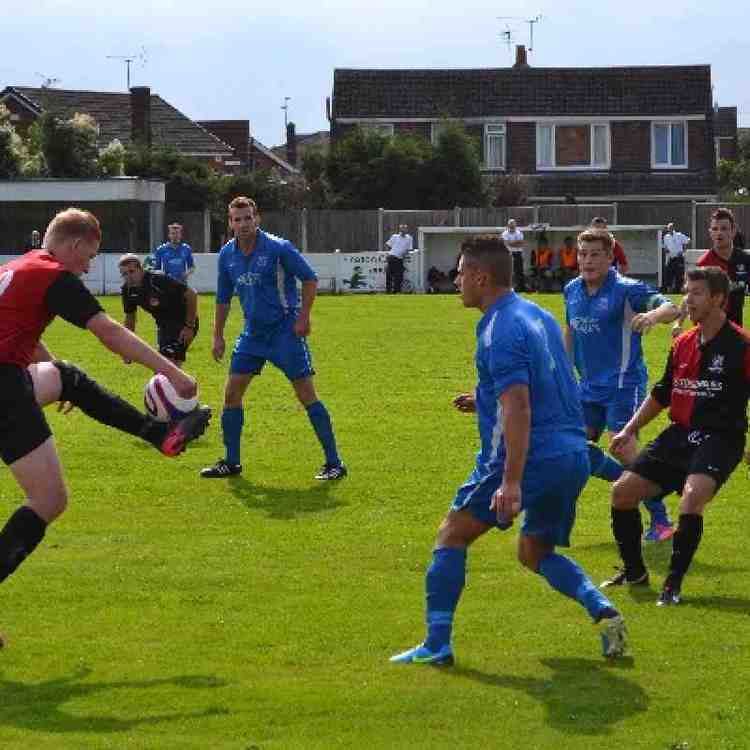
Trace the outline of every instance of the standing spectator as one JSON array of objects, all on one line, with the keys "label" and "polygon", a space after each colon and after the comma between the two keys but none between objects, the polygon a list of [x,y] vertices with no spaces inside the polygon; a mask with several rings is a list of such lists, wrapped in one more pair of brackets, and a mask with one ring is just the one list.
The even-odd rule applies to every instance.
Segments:
[{"label": "standing spectator", "polygon": [[388,249],[386,275],[386,293],[400,293],[403,281],[405,268],[404,261],[406,256],[413,248],[413,237],[407,232],[408,228],[406,224],[401,224],[399,227],[399,232],[392,235],[385,244]]},{"label": "standing spectator", "polygon": [[666,230],[662,238],[662,246],[666,255],[666,264],[662,291],[667,292],[680,293],[682,288],[685,265],[685,260],[684,256],[685,248],[690,242],[690,237],[674,229],[674,223],[671,222],[667,224]]},{"label": "standing spectator", "polygon": [[158,247],[154,254],[154,265],[152,270],[160,270],[175,280],[186,283],[189,276],[194,270],[194,263],[191,246],[182,241],[183,229],[182,225],[178,223],[173,223],[168,226],[168,242]]},{"label": "standing spectator", "polygon": [[[745,296],[750,278],[750,253],[734,246],[737,228],[734,214],[728,208],[718,208],[712,212],[709,227],[709,234],[712,248],[702,255],[697,263],[698,267],[718,266],[729,276],[730,288],[726,305],[727,319],[738,326],[742,327]],[[684,299],[680,309],[680,314],[672,329],[672,336],[681,334],[682,323],[689,313]]]},{"label": "standing spectator", "polygon": [[515,290],[522,292],[526,292],[524,272],[523,250],[525,245],[523,232],[517,228],[516,220],[511,218],[501,236],[506,246],[510,250],[512,255],[513,275],[513,286]]},{"label": "standing spectator", "polygon": [[567,282],[576,277],[578,273],[577,249],[574,238],[571,236],[564,237],[564,245],[560,249],[559,253],[560,257],[560,267],[559,271],[561,284],[563,288]]},{"label": "standing spectator", "polygon": [[[624,251],[622,244],[612,235],[614,240],[613,249],[613,259],[612,264],[622,275],[627,275],[629,268],[627,257]],[[590,224],[592,228],[608,231],[608,224],[605,218],[601,217],[595,217]]]},{"label": "standing spectator", "polygon": [[41,233],[37,230],[33,230],[30,235],[29,241],[24,249],[24,252],[29,252],[35,250],[41,249]]},{"label": "standing spectator", "polygon": [[734,249],[744,250],[746,247],[746,243],[744,235],[741,231],[738,224],[733,242]]}]

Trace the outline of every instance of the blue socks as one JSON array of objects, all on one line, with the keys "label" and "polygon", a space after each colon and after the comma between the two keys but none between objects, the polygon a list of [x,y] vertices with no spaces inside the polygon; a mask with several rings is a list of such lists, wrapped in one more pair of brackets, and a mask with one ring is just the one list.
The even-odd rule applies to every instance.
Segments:
[{"label": "blue socks", "polygon": [[230,464],[240,464],[240,443],[242,430],[244,422],[244,413],[242,407],[235,407],[231,408],[224,408],[221,419],[223,438],[226,453],[225,458],[226,462]]},{"label": "blue socks", "polygon": [[427,571],[425,580],[426,596],[426,613],[427,635],[425,646],[433,652],[450,643],[454,613],[465,583],[466,548],[436,548],[433,553],[433,560]]},{"label": "blue socks", "polygon": [[615,611],[614,606],[591,581],[581,567],[571,559],[555,553],[550,553],[540,561],[538,572],[557,591],[577,601],[584,607],[595,622],[600,620],[604,611],[609,610]]},{"label": "blue socks", "polygon": [[309,418],[318,439],[324,451],[326,463],[336,465],[340,464],[340,459],[337,452],[336,443],[331,420],[328,412],[324,405],[319,400],[305,407]]},{"label": "blue socks", "polygon": [[603,451],[599,446],[590,442],[588,444],[589,458],[591,469],[591,475],[605,480],[609,482],[614,482],[620,477],[624,470],[623,465]]},{"label": "blue socks", "polygon": [[651,515],[651,520],[652,524],[658,524],[667,526],[671,524],[663,498],[665,496],[659,496],[661,497],[652,498],[643,502],[643,504]]}]

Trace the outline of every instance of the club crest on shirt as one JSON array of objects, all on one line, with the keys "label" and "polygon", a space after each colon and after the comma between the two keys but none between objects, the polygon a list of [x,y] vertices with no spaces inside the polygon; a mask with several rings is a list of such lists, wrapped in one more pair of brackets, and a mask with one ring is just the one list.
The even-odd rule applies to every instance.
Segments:
[{"label": "club crest on shirt", "polygon": [[597,300],[594,306],[595,310],[602,312],[606,312],[609,307],[609,300],[605,298]]},{"label": "club crest on shirt", "polygon": [[724,369],[724,362],[725,358],[723,354],[718,354],[714,356],[712,361],[710,365],[707,369],[711,372],[717,374],[721,374]]},{"label": "club crest on shirt", "polygon": [[266,256],[259,256],[256,261],[256,266],[258,270],[262,270],[264,268],[268,265],[269,258]]}]

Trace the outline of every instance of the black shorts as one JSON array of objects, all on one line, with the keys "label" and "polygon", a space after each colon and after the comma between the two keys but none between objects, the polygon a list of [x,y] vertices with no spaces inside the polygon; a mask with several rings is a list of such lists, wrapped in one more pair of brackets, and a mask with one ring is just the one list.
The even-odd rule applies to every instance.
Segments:
[{"label": "black shorts", "polygon": [[639,454],[630,470],[656,484],[666,491],[682,492],[687,476],[691,474],[704,474],[717,481],[717,490],[727,480],[742,458],[745,444],[745,433],[723,433],[689,430],[679,425],[672,424],[665,430]]},{"label": "black shorts", "polygon": [[52,434],[42,410],[35,398],[31,377],[27,369],[18,365],[0,364],[0,456],[5,464],[11,464],[28,454],[45,442]]},{"label": "black shorts", "polygon": [[[180,335],[184,327],[184,323],[166,323],[157,327],[157,335],[159,352],[164,356],[178,362],[184,362],[186,357],[186,352],[189,347],[180,341]],[[199,321],[196,317],[194,332],[194,337],[197,336],[199,328]]]}]

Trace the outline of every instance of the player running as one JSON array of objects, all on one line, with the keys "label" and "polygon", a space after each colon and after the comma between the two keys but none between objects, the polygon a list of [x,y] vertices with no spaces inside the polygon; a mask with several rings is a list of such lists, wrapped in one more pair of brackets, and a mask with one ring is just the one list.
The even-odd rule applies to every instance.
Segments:
[{"label": "player running", "polygon": [[[246,326],[235,343],[225,388],[222,428],[226,454],[212,466],[200,471],[203,478],[221,478],[239,474],[242,470],[240,462],[240,449],[244,418],[242,399],[253,377],[259,375],[267,360],[279,368],[290,381],[298,399],[304,407],[325,455],[325,463],[314,478],[321,480],[340,480],[348,473],[338,454],[330,414],[317,396],[313,382],[314,371],[306,338],[311,330],[310,314],[317,290],[317,277],[307,261],[291,243],[261,230],[259,212],[254,201],[245,197],[235,197],[229,205],[229,222],[235,237],[221,249],[218,261],[218,277],[212,355],[219,362],[225,353],[224,331],[232,297],[236,292],[243,310]],[[301,281],[301,307],[296,281]]]},{"label": "player running", "polygon": [[48,525],[65,510],[68,495],[53,438],[41,407],[54,402],[69,403],[100,422],[147,440],[168,456],[179,454],[188,442],[204,432],[210,417],[210,409],[199,407],[181,421],[168,426],[142,414],[125,401],[103,389],[74,364],[53,359],[39,339],[47,325],[58,315],[68,322],[92,332],[106,348],[167,376],[181,397],[195,396],[196,381],[108,316],[78,277],[87,272],[102,239],[98,220],[88,212],[70,208],[57,214],[47,229],[42,250],[30,252],[0,268],[0,454],[26,497],[24,505],[14,512],[0,532],[0,582],[10,576],[43,539]]},{"label": "player running", "polygon": [[668,575],[657,603],[662,606],[678,604],[681,598],[682,583],[702,537],[704,510],[742,458],[747,428],[747,408],[750,391],[750,335],[727,319],[725,307],[731,289],[727,275],[716,266],[690,270],[687,276],[687,309],[695,327],[675,340],[667,360],[664,375],[632,418],[612,441],[615,447],[634,445],[637,432],[668,407],[671,424],[639,454],[634,463],[612,487],[612,527],[624,568],[615,578],[604,582],[602,586],[622,583],[648,585],[648,576],[641,550],[641,521],[637,506],[642,499],[666,491],[681,492],[679,524],[673,538],[673,548]]},{"label": "player running", "polygon": [[557,591],[578,601],[601,628],[603,652],[606,657],[621,656],[625,650],[625,627],[621,615],[594,585],[576,562],[555,552],[555,546],[567,546],[574,522],[577,499],[589,476],[589,462],[582,411],[572,368],[564,348],[560,330],[552,315],[518,296],[511,288],[512,262],[510,253],[499,237],[481,236],[463,242],[457,280],[464,306],[478,308],[484,314],[478,324],[476,362],[478,381],[475,396],[464,394],[453,402],[460,411],[477,411],[481,448],[472,474],[460,489],[438,531],[432,562],[426,574],[426,640],[418,646],[390,658],[396,663],[453,664],[451,640],[454,614],[464,586],[468,546],[492,528],[507,528],[521,509],[525,515],[518,542],[519,562],[545,579]]},{"label": "player running", "polygon": [[[678,316],[678,309],[672,302],[647,284],[621,275],[612,267],[613,239],[608,231],[588,228],[578,236],[578,260],[580,275],[565,286],[564,293],[567,325],[564,330],[565,344],[578,372],[588,438],[596,444],[605,431],[609,439],[624,427],[645,397],[648,380],[648,376],[641,345],[642,334],[658,323],[670,323]],[[646,499],[645,504],[651,516],[651,524],[646,534],[646,541],[661,541],[669,538],[673,531],[663,499]],[[630,465],[637,455],[637,444],[628,444],[612,454],[624,465]],[[609,472],[602,474],[594,467],[594,474],[613,481],[622,473],[622,466],[608,459]]]}]

